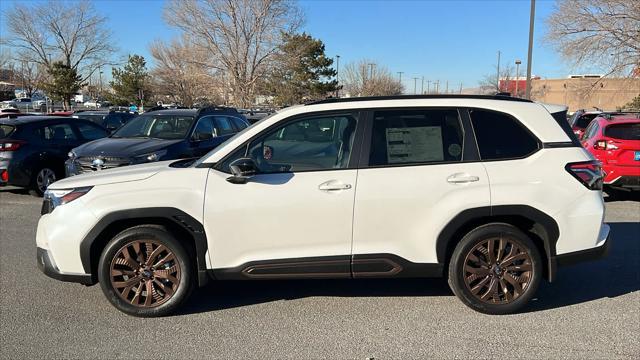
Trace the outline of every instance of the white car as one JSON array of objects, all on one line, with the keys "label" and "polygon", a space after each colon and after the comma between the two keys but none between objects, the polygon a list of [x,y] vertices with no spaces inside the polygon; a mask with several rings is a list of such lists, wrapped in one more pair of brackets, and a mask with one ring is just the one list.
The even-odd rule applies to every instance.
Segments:
[{"label": "white car", "polygon": [[64,179],[52,184],[46,193],[37,232],[37,254],[39,269],[52,278],[91,285],[99,282],[108,300],[121,311],[136,316],[161,316],[176,310],[195,286],[228,279],[254,280],[295,278],[448,277],[451,288],[464,304],[482,313],[503,314],[520,310],[533,297],[542,279],[553,280],[559,265],[602,256],[608,247],[609,226],[603,223],[602,177],[599,164],[582,148],[565,121],[556,121],[542,105],[519,99],[497,96],[405,96],[384,98],[332,99],[285,109],[248,128],[198,160],[176,160],[120,168]]},{"label": "white car", "polygon": [[83,106],[86,107],[98,108],[101,107],[101,103],[99,101],[95,100],[90,100],[85,102],[84,102]]}]

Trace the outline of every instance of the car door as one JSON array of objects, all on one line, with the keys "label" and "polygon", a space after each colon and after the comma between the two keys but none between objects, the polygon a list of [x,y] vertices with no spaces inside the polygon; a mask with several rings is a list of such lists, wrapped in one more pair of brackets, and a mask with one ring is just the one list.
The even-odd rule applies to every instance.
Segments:
[{"label": "car door", "polygon": [[[354,195],[357,177],[355,140],[359,115],[350,112],[320,114],[292,119],[266,130],[249,142],[237,149],[210,171],[207,183],[204,223],[208,239],[210,260],[217,278],[251,277],[255,278],[278,277],[349,277]],[[255,161],[260,171],[245,184],[235,184],[226,180],[230,177],[229,165],[232,161],[248,156]]]},{"label": "car door", "polygon": [[[470,125],[456,108],[396,108],[370,111],[368,131],[364,138],[355,199],[353,234],[353,262],[352,269],[354,277],[395,275],[401,272],[407,275],[426,276],[430,266],[437,267],[436,241],[440,232],[451,219],[466,209],[490,206],[490,191],[488,178],[485,169],[479,161]],[[426,264],[425,267],[414,267],[415,264]],[[410,275],[411,268],[419,272]]]}]

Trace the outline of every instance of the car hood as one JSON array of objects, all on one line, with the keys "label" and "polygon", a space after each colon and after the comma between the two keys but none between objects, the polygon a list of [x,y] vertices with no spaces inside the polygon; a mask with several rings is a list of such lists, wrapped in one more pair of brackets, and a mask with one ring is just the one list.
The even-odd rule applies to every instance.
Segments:
[{"label": "car hood", "polygon": [[148,138],[110,138],[99,139],[89,142],[77,147],[73,150],[78,157],[87,156],[98,156],[100,155],[118,157],[132,157],[147,154],[167,147],[183,140],[180,139],[174,140],[167,140]]},{"label": "car hood", "polygon": [[167,168],[169,164],[177,160],[170,160],[168,161],[156,162],[143,164],[126,166],[122,167],[86,173],[70,177],[57,181],[49,186],[49,189],[65,189],[90,186],[94,186],[111,184],[135,181],[143,180],[148,178]]}]

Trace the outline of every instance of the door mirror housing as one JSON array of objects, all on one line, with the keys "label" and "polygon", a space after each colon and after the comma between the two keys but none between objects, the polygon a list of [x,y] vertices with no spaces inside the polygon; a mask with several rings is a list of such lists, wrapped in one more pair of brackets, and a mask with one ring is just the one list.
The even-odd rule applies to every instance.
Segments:
[{"label": "door mirror housing", "polygon": [[254,160],[250,158],[241,158],[232,162],[229,166],[231,172],[233,176],[227,178],[227,182],[228,181],[235,184],[243,184],[247,183],[250,178],[258,173],[259,171],[258,167]]}]

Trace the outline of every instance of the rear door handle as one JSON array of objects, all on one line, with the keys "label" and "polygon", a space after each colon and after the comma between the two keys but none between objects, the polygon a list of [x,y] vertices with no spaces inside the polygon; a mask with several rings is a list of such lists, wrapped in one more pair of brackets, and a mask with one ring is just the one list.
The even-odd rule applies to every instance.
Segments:
[{"label": "rear door handle", "polygon": [[479,181],[479,177],[477,176],[470,175],[466,173],[458,173],[452,175],[447,178],[447,182],[456,184],[461,183],[466,183]]},{"label": "rear door handle", "polygon": [[318,186],[318,189],[322,191],[330,191],[347,190],[352,188],[351,184],[346,184],[340,181],[334,180],[330,180],[323,183]]}]

